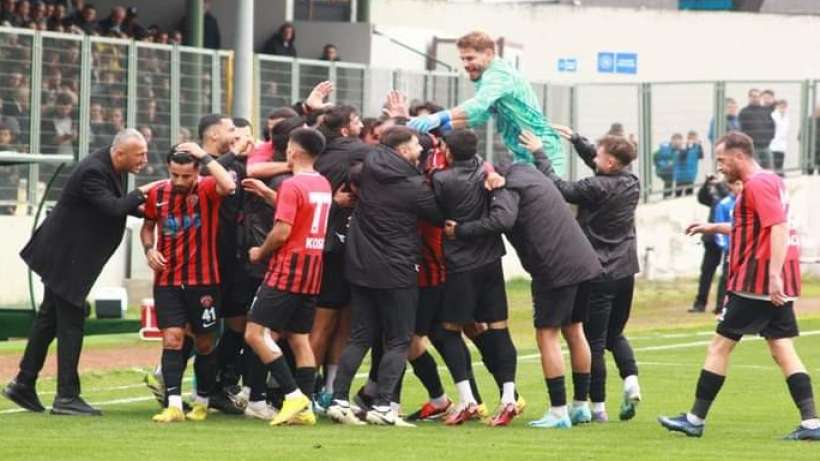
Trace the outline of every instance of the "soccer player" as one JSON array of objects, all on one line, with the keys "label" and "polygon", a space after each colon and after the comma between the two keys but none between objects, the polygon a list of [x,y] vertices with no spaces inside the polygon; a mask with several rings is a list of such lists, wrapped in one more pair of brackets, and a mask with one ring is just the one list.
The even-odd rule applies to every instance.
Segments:
[{"label": "soccer player", "polygon": [[670,431],[682,432],[691,437],[702,437],[708,412],[725,381],[730,355],[744,334],[758,334],[766,339],[769,351],[785,377],[792,398],[799,410],[802,423],[785,438],[789,440],[820,440],[820,420],[817,416],[810,378],[794,347],[793,340],[799,333],[793,304],[800,294],[801,280],[799,261],[799,241],[794,229],[790,228],[788,195],[782,179],[772,172],[763,170],[755,159],[753,140],[741,132],[731,132],[716,141],[715,152],[719,170],[730,183],[738,179],[743,180],[743,189],[737,200],[732,223],[692,224],[687,229],[687,234],[714,233],[730,234],[728,297],[698,380],[694,404],[689,412],[675,417],[660,416],[659,423]]},{"label": "soccer player", "polygon": [[[568,128],[554,126],[561,135],[571,141],[583,161],[595,171],[595,175],[575,182],[567,181],[557,175],[541,149],[541,140],[527,131],[522,135],[521,141],[534,155],[537,167],[556,185],[566,201],[578,207],[577,220],[596,252],[604,270],[601,276],[589,284],[589,318],[584,324],[584,333],[588,341],[591,354],[591,370],[589,358],[573,356],[573,382],[576,389],[574,401],[570,414],[573,424],[592,421],[605,422],[609,420],[605,408],[606,364],[604,358],[605,349],[612,352],[624,383],[624,397],[619,416],[621,420],[628,420],[634,417],[637,404],[640,400],[640,388],[638,384],[638,371],[632,348],[623,333],[631,308],[635,275],[639,270],[635,233],[635,212],[640,196],[639,180],[629,167],[636,156],[635,146],[624,137],[608,135],[599,140],[597,147]],[[584,391],[586,386],[593,404],[590,415]],[[586,348],[581,348],[572,352],[586,353]]]},{"label": "soccer player", "polygon": [[[249,261],[256,263],[276,253],[270,260],[268,271],[251,307],[244,338],[275,379],[285,396],[281,410],[271,421],[272,426],[288,423],[310,425],[315,424],[315,416],[311,410],[309,397],[313,394],[316,362],[308,337],[313,324],[317,294],[321,285],[323,252],[332,197],[329,182],[313,169],[315,160],[325,148],[325,137],[315,129],[301,128],[291,132],[287,150],[287,161],[294,175],[283,182],[277,195],[275,224],[262,245],[249,249]],[[295,370],[291,371],[281,350],[276,343],[281,338],[286,338],[295,356]]]},{"label": "soccer player", "polygon": [[583,357],[582,349],[587,348],[586,357],[590,356],[581,323],[586,320],[588,308],[585,283],[601,275],[602,269],[594,250],[568,208],[556,186],[531,164],[513,163],[505,174],[507,194],[495,194],[488,216],[473,221],[461,222],[448,221],[445,226],[447,237],[468,240],[504,232],[516,251],[523,266],[532,276],[532,295],[534,306],[534,326],[551,407],[542,418],[529,423],[532,428],[570,428],[572,424],[567,404],[564,374],[564,362],[560,345],[560,334],[566,338],[573,356]]},{"label": "soccer player", "polygon": [[514,162],[534,163],[531,154],[519,144],[518,138],[522,131],[526,130],[534,133],[542,139],[548,156],[559,174],[564,174],[565,160],[559,138],[540,109],[538,100],[529,82],[507,62],[496,56],[495,43],[490,36],[482,32],[472,32],[458,39],[457,45],[460,58],[466,71],[476,87],[475,95],[457,107],[412,119],[408,126],[424,133],[441,126],[444,132],[454,129],[467,127],[478,128],[485,124],[491,114],[495,114],[497,130],[507,148],[513,155]]},{"label": "soccer player", "polygon": [[365,419],[374,424],[407,425],[391,408],[390,403],[397,384],[403,372],[413,331],[418,299],[417,266],[421,252],[417,230],[418,218],[424,218],[435,224],[442,220],[432,192],[417,167],[422,148],[415,131],[398,126],[385,131],[381,138],[382,144],[366,158],[361,170],[357,192],[357,201],[346,243],[346,275],[351,284],[353,317],[351,335],[342,354],[338,373],[334,386],[334,402],[326,413],[335,421],[350,424],[360,424],[349,404],[350,385],[364,357],[376,338],[383,338],[384,352],[378,366],[378,389],[374,404]]},{"label": "soccer player", "polygon": [[362,123],[357,111],[353,106],[343,105],[332,108],[324,117],[320,130],[327,138],[327,146],[316,161],[315,169],[330,182],[334,197],[330,211],[328,227],[328,239],[325,246],[324,261],[326,270],[318,298],[315,322],[310,335],[311,347],[316,356],[317,364],[325,364],[324,388],[317,392],[316,402],[320,408],[325,409],[332,403],[333,383],[337,374],[339,358],[349,335],[351,318],[350,303],[350,287],[344,276],[345,253],[345,240],[356,199],[347,184],[350,167],[354,164],[362,162],[373,148],[359,139]]},{"label": "soccer player", "polygon": [[[444,330],[440,332],[441,353],[452,375],[459,393],[459,403],[445,420],[448,425],[460,424],[474,417],[478,409],[468,378],[462,333],[465,326],[478,322],[487,324],[488,329],[481,334],[491,354],[488,361],[493,364],[492,372],[502,387],[501,403],[496,415],[489,421],[492,426],[507,426],[517,414],[515,384],[517,354],[507,326],[508,308],[501,259],[506,252],[500,233],[466,240],[445,239],[444,250],[449,277],[444,287],[443,308],[438,316]],[[450,167],[432,176],[433,189],[444,216],[457,222],[473,221],[487,216],[491,197],[484,185],[487,172],[482,159],[477,156],[478,138],[472,130],[455,130],[445,136],[444,142]],[[493,194],[509,194],[502,189]]]},{"label": "soccer player", "polygon": [[[158,325],[163,334],[163,348],[161,364],[167,407],[153,418],[156,422],[174,422],[189,419],[199,422],[207,418],[209,398],[216,385],[218,358],[213,352],[218,332],[218,317],[221,304],[219,287],[220,279],[216,248],[219,208],[223,197],[234,193],[236,186],[228,172],[200,147],[192,142],[175,146],[168,154],[167,163],[171,179],[155,187],[149,192],[145,207],[145,219],[141,232],[141,239],[149,266],[155,271],[154,296],[157,307]],[[183,354],[183,342],[187,330],[193,334],[197,353],[194,364],[197,381],[197,389],[192,410],[186,416],[182,410],[181,383],[188,357]],[[200,164],[209,170],[211,177],[201,178],[199,172]]]}]

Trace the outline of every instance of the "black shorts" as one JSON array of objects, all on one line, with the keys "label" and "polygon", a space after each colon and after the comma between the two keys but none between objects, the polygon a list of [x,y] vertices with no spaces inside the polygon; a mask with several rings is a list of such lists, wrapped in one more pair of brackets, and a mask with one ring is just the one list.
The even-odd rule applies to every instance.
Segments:
[{"label": "black shorts", "polygon": [[218,321],[221,307],[220,291],[218,286],[212,285],[210,286],[160,287],[154,286],[154,300],[156,308],[157,322],[160,329],[176,327],[184,328],[186,325],[190,325],[192,332],[196,334],[215,332],[219,329]]},{"label": "black shorts", "polygon": [[444,287],[443,304],[441,310],[440,321],[454,324],[465,325],[475,322],[492,322],[508,320],[508,308],[504,277],[501,260],[469,271],[454,273],[448,273],[448,277]]},{"label": "black shorts", "polygon": [[297,294],[283,291],[270,287],[263,283],[260,287],[248,313],[248,320],[268,328],[279,333],[287,332],[301,334],[308,334],[312,329],[315,315],[316,295]]},{"label": "black shorts", "polygon": [[243,267],[238,266],[229,270],[225,270],[221,275],[221,284],[222,308],[221,317],[226,318],[238,317],[246,315],[254,298],[254,296],[262,280],[251,276],[247,272]]},{"label": "black shorts", "polygon": [[575,323],[582,323],[586,321],[589,313],[589,304],[590,282],[585,282],[580,284],[554,288],[546,288],[544,283],[540,281],[538,277],[533,277],[531,288],[534,310],[533,318],[535,328],[556,328],[566,326]]},{"label": "black shorts", "polygon": [[349,283],[345,277],[344,272],[345,260],[343,251],[323,254],[323,263],[322,280],[320,290],[317,301],[317,306],[330,309],[340,309],[350,305],[351,293]]},{"label": "black shorts", "polygon": [[418,308],[416,313],[415,332],[416,336],[428,336],[434,324],[440,322],[440,312],[443,304],[444,284],[438,286],[419,288],[419,293]]},{"label": "black shorts", "polygon": [[769,301],[746,298],[729,292],[727,302],[722,312],[716,331],[720,335],[738,342],[744,334],[758,334],[767,339],[773,339],[790,338],[799,336],[799,331],[793,307],[793,302],[789,302],[780,307],[776,307]]}]

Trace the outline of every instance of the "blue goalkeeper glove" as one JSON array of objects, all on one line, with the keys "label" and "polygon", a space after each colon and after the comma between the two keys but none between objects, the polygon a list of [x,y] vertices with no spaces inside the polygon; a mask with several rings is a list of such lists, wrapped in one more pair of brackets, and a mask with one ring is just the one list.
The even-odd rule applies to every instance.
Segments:
[{"label": "blue goalkeeper glove", "polygon": [[448,111],[441,111],[436,113],[411,119],[406,126],[421,133],[426,133],[437,128],[442,127],[449,131],[452,130],[451,119],[451,113]]}]

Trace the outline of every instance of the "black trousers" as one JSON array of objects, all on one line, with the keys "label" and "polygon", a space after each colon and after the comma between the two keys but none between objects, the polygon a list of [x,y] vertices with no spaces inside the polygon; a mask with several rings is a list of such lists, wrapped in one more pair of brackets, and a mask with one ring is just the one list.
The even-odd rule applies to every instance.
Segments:
[{"label": "black trousers", "polygon": [[606,349],[613,353],[621,378],[639,374],[633,351],[623,332],[630,315],[635,282],[634,275],[616,280],[598,280],[590,284],[588,321],[584,324],[584,331],[590,346],[592,363],[591,370],[590,397],[593,402],[605,402],[606,366],[604,356]]},{"label": "black trousers", "polygon": [[694,304],[699,308],[703,308],[708,304],[708,300],[715,272],[720,264],[723,256],[723,252],[719,245],[713,241],[704,241],[704,253],[702,261],[697,295]]},{"label": "black trousers", "polygon": [[49,346],[56,337],[58,341],[57,353],[58,359],[57,397],[74,397],[80,394],[80,382],[77,370],[83,341],[85,316],[84,307],[74,305],[63,299],[46,287],[44,297],[32,326],[25,351],[20,363],[20,369],[17,379],[20,383],[33,386],[47,356]]},{"label": "black trousers", "polygon": [[348,400],[351,383],[367,352],[375,341],[380,340],[383,346],[383,353],[378,365],[377,395],[375,401],[375,405],[389,405],[397,384],[403,373],[415,324],[415,317],[418,301],[418,287],[391,289],[374,289],[352,285],[351,290],[352,319],[351,334],[340,359],[339,367],[334,385],[334,398],[340,400]]},{"label": "black trousers", "polygon": [[771,153],[773,158],[774,170],[780,177],[784,176],[784,170],[785,152],[779,151],[772,151]]}]

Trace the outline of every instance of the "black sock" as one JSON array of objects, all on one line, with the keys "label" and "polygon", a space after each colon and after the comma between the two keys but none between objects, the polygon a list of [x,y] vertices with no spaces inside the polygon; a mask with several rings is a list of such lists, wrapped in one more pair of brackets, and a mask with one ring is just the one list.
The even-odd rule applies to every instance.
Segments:
[{"label": "black sock", "polygon": [[206,355],[197,354],[194,361],[194,368],[197,381],[197,395],[204,397],[210,396],[214,391],[216,387],[216,381],[218,370],[218,354],[214,351]]},{"label": "black sock", "polygon": [[247,376],[247,381],[244,383],[249,386],[251,390],[249,400],[253,402],[263,401],[267,399],[267,382],[268,370],[252,349],[248,348],[243,355],[245,355],[248,369]]},{"label": "black sock", "polygon": [[444,393],[443,387],[435,360],[429,352],[425,351],[424,353],[415,359],[410,361],[412,367],[414,372],[427,391],[430,399],[441,397]]},{"label": "black sock", "polygon": [[297,390],[297,385],[285,359],[284,356],[281,356],[266,365],[273,376],[279,385],[279,389],[284,396]]},{"label": "black sock", "polygon": [[503,392],[503,384],[506,382],[514,382],[517,366],[517,352],[513,343],[508,328],[502,329],[491,329],[481,335],[486,338],[483,341],[485,346],[492,357],[493,368],[492,373],[500,392]]},{"label": "black sock", "polygon": [[443,330],[440,335],[440,352],[451,375],[454,383],[458,383],[468,379],[467,372],[466,358],[464,352],[463,340],[460,331]]},{"label": "black sock", "polygon": [[462,341],[466,364],[467,366],[467,375],[472,392],[477,404],[480,405],[484,402],[483,401],[478,388],[475,378],[472,363],[472,358],[469,349],[464,341]]},{"label": "black sock", "polygon": [[489,331],[479,334],[475,338],[471,339],[478,349],[486,368],[493,376],[495,372],[495,366],[494,355],[490,346],[487,340]]},{"label": "black sock", "polygon": [[590,373],[579,373],[573,372],[572,375],[574,391],[574,395],[573,400],[580,402],[586,402],[588,399],[590,387]]},{"label": "black sock", "polygon": [[186,362],[184,358],[181,350],[163,349],[161,359],[161,370],[163,379],[165,386],[165,404],[167,407],[167,398],[171,395],[181,395],[181,386]]},{"label": "black sock", "polygon": [[813,419],[817,417],[810,376],[804,372],[798,372],[789,376],[786,381],[792,398],[799,410],[801,415],[801,420]]},{"label": "black sock", "polygon": [[564,376],[560,376],[553,378],[548,378],[545,380],[548,391],[551,407],[560,407],[566,405],[566,393]]},{"label": "black sock", "polygon": [[298,387],[305,396],[312,396],[314,392],[316,369],[315,367],[299,367],[301,368],[296,368],[293,374],[294,379]]},{"label": "black sock", "polygon": [[219,342],[219,376],[220,384],[224,387],[235,385],[239,383],[240,367],[239,363],[240,359],[240,354],[244,340],[244,334],[240,332],[236,332],[226,327]]},{"label": "black sock", "polygon": [[696,399],[691,410],[692,414],[702,419],[706,419],[710,407],[721,388],[725,380],[725,376],[722,376],[703,369],[701,372],[696,389]]}]

